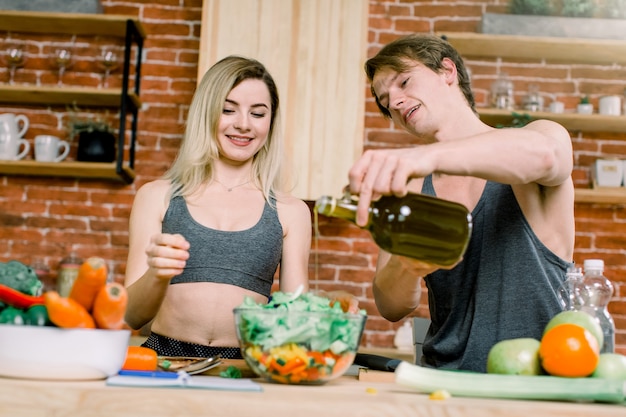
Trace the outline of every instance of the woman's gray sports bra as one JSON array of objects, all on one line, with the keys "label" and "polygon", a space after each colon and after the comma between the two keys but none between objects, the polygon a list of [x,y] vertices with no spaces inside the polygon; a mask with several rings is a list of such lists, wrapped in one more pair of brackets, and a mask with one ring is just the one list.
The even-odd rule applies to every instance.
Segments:
[{"label": "woman's gray sports bra", "polygon": [[172,199],[162,222],[162,233],[182,234],[190,244],[190,255],[183,273],[173,278],[170,283],[174,284],[196,282],[212,282],[234,285],[270,297],[274,276],[282,256],[283,230],[276,211],[268,202],[265,203],[262,215],[258,223],[249,229],[240,231],[222,231],[206,227],[195,221],[191,215],[183,197],[177,196]]}]

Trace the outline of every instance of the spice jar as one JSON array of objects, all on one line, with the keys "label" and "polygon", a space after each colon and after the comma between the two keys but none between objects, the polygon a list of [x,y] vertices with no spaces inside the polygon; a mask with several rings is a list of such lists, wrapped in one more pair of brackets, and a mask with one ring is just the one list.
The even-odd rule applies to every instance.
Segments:
[{"label": "spice jar", "polygon": [[57,289],[59,294],[63,297],[68,297],[78,273],[80,266],[83,262],[82,259],[77,256],[75,252],[72,252],[60,262],[59,270],[57,280]]}]

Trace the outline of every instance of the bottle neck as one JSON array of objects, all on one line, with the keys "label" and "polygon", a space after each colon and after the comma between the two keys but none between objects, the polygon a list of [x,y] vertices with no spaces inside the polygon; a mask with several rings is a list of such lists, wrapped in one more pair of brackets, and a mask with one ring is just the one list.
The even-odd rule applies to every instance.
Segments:
[{"label": "bottle neck", "polygon": [[355,223],[356,221],[357,201],[349,198],[338,199],[328,196],[323,196],[316,201],[314,210],[323,215],[330,217],[340,218]]}]

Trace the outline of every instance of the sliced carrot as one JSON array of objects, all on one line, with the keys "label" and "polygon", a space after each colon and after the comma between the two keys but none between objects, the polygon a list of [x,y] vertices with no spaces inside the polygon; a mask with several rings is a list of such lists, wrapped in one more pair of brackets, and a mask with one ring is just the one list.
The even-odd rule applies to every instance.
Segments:
[{"label": "sliced carrot", "polygon": [[78,274],[70,292],[69,297],[84,306],[87,311],[91,313],[96,296],[102,287],[104,287],[107,281],[108,269],[104,259],[97,257],[90,257],[80,266]]},{"label": "sliced carrot", "polygon": [[332,374],[334,375],[342,373],[353,363],[355,356],[356,355],[350,354],[346,354],[338,357],[335,364],[333,368]]},{"label": "sliced carrot", "polygon": [[301,371],[302,369],[306,369],[307,365],[301,358],[296,357],[286,362],[283,366],[278,361],[274,361],[273,366],[280,375],[285,375],[290,374],[295,371]]},{"label": "sliced carrot", "polygon": [[307,354],[313,361],[314,364],[320,365],[324,365],[326,364],[325,359],[325,357],[323,353],[316,351],[308,351]]},{"label": "sliced carrot", "polygon": [[305,380],[312,381],[317,381],[323,374],[321,373],[319,368],[315,367],[311,367],[307,369],[306,374]]},{"label": "sliced carrot", "polygon": [[108,283],[102,287],[96,296],[93,307],[92,315],[98,328],[105,329],[121,329],[125,323],[124,318],[128,301],[128,296],[126,288],[119,282]]},{"label": "sliced carrot", "polygon": [[129,346],[127,350],[125,361],[121,369],[125,370],[156,371],[158,364],[158,355],[153,349],[141,346]]},{"label": "sliced carrot", "polygon": [[86,309],[79,303],[73,299],[62,297],[55,291],[49,291],[44,294],[44,303],[46,307],[50,321],[58,327],[67,328],[95,328],[95,323],[92,317]]}]

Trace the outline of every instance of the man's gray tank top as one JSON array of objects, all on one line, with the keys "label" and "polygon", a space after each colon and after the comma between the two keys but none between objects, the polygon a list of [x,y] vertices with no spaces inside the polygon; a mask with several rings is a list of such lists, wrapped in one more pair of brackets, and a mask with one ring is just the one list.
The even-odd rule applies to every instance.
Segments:
[{"label": "man's gray tank top", "polygon": [[211,282],[229,284],[253,291],[268,297],[270,296],[274,275],[282,257],[283,230],[275,208],[266,202],[259,222],[249,229],[240,231],[223,231],[209,228],[200,224],[193,219],[183,197],[178,196],[171,199],[162,223],[162,232],[183,235],[190,244],[189,256],[183,273],[173,278],[170,283],[174,284],[196,282]]},{"label": "man's gray tank top", "polygon": [[[506,339],[526,337],[540,340],[545,326],[550,319],[561,310],[557,294],[558,287],[565,278],[566,269],[571,263],[560,258],[541,243],[526,220],[510,186],[488,181],[481,197],[473,212],[473,231],[464,259],[450,271],[439,270],[425,277],[428,295],[431,324],[423,345],[422,365],[440,368],[457,369],[485,372],[488,352],[496,342]],[[425,178],[422,193],[436,196],[431,176]]]}]

